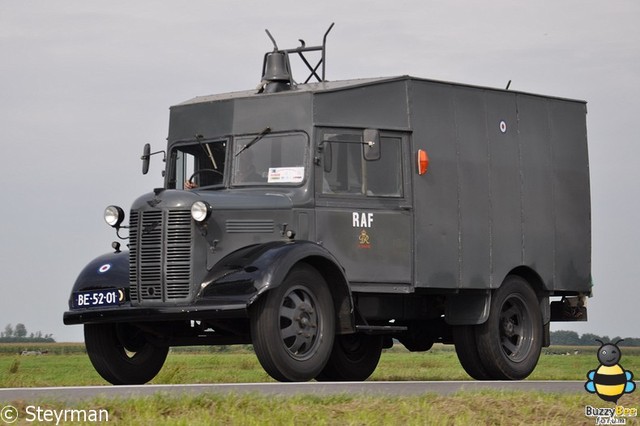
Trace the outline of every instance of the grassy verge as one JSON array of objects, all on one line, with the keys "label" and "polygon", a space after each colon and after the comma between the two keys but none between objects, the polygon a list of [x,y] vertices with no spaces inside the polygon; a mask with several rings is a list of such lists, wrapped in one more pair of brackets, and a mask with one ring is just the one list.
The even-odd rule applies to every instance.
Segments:
[{"label": "grassy verge", "polygon": [[[239,424],[244,425],[316,424],[323,425],[423,425],[512,424],[595,425],[597,419],[585,417],[585,406],[608,407],[613,405],[585,392],[574,394],[547,394],[535,392],[480,391],[441,396],[430,394],[404,397],[355,395],[316,396],[304,395],[291,397],[252,395],[224,395],[170,396],[165,394],[127,399],[99,398],[71,403],[52,401],[12,401],[21,418],[16,424],[32,424],[34,419],[27,416],[37,407],[42,410],[107,410],[110,424],[145,425]],[[77,385],[103,385],[107,384],[93,369],[82,345],[55,344],[44,348],[0,347],[0,387],[68,386]],[[171,352],[163,369],[153,382],[159,384],[182,383],[255,382],[272,381],[261,368],[249,346],[225,349],[181,348]],[[399,346],[384,352],[378,368],[370,380],[470,380],[461,367],[451,346],[439,345],[427,353],[411,353]],[[529,379],[585,380],[586,372],[597,367],[596,348],[555,348],[544,349],[537,368]],[[622,366],[640,375],[640,349],[623,348]],[[640,391],[622,397],[620,403],[627,407],[640,408]],[[21,350],[38,350],[47,354],[34,356],[19,356]],[[628,418],[627,425],[640,422],[637,418]],[[73,424],[83,424],[74,417]]]},{"label": "grassy verge", "polygon": [[[30,387],[49,386],[102,385],[107,384],[94,370],[86,354],[79,352],[78,346],[71,349],[55,345],[46,355],[28,356],[15,355],[20,351],[0,352],[0,387]],[[156,384],[268,382],[272,380],[263,370],[249,347],[241,347],[221,352],[202,352],[199,347],[195,353],[189,353],[188,349],[172,350],[162,370],[152,382]],[[423,353],[411,353],[400,347],[384,352],[377,369],[369,380],[377,381],[400,380],[471,380],[460,365],[454,350],[449,346],[437,345],[431,351]],[[547,348],[542,355],[536,369],[529,378],[533,380],[586,380],[587,371],[597,368],[596,348]],[[629,348],[623,348],[622,366],[640,376],[640,351]]]},{"label": "grassy verge", "polygon": [[[341,395],[324,397],[308,396],[282,397],[251,395],[207,395],[172,397],[160,394],[151,397],[128,399],[98,399],[75,403],[72,408],[60,402],[15,402],[21,418],[26,421],[27,406],[37,406],[44,410],[107,410],[109,424],[146,425],[195,425],[204,424],[279,425],[299,424],[330,425],[469,425],[517,424],[528,425],[548,424],[559,425],[594,425],[596,419],[585,417],[585,405],[601,407],[611,406],[586,393],[573,395],[524,392],[506,392],[484,391],[480,392],[463,392],[446,397],[432,394],[406,397],[380,397]],[[624,397],[625,407],[640,407],[640,395],[633,394]],[[635,422],[636,418],[630,418],[629,423]]]}]

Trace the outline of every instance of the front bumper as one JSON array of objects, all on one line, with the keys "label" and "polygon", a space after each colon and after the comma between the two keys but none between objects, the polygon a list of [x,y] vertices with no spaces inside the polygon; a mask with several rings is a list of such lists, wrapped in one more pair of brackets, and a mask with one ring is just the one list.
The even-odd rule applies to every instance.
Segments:
[{"label": "front bumper", "polygon": [[172,306],[142,307],[120,306],[115,307],[95,309],[75,309],[64,312],[63,321],[65,325],[125,322],[148,322],[216,319],[248,318],[247,303],[227,303],[211,305]]}]

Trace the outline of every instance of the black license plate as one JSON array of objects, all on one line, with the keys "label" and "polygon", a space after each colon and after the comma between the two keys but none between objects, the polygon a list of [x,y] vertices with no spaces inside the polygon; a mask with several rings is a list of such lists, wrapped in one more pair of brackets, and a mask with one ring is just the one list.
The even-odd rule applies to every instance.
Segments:
[{"label": "black license plate", "polygon": [[116,306],[125,302],[125,292],[121,289],[103,289],[99,290],[95,290],[79,292],[74,293],[73,298],[75,308],[90,308],[95,307]]}]

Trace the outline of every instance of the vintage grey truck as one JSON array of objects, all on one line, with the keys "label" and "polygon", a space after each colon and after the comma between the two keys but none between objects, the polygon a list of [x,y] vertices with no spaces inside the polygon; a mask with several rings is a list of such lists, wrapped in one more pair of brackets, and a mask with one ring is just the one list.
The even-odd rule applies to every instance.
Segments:
[{"label": "vintage grey truck", "polygon": [[[549,345],[549,321],[581,321],[587,318],[585,302],[592,292],[589,175],[585,101],[574,100],[404,76],[337,81],[324,79],[326,34],[321,46],[275,49],[264,56],[261,85],[253,90],[199,97],[171,107],[167,150],[152,153],[148,144],[143,151],[143,172],[147,172],[152,154],[165,155],[164,185],[136,199],[128,210],[109,205],[104,219],[128,240],[126,250],[114,242],[113,251],[94,259],[81,271],[71,291],[64,324],[83,324],[87,354],[101,377],[114,384],[146,383],[160,371],[171,346],[252,344],[263,368],[279,381],[364,380],[376,369],[382,350],[399,341],[411,351],[428,351],[434,343],[453,343],[463,368],[475,379],[523,379],[534,370],[542,347]],[[293,80],[290,58],[302,58],[311,72],[305,83]],[[320,54],[317,66],[307,58]]]}]

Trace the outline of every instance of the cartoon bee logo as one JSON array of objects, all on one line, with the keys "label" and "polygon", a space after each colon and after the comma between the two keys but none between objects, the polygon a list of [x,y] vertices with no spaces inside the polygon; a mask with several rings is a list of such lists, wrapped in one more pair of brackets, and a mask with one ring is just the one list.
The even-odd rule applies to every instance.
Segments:
[{"label": "cartoon bee logo", "polygon": [[600,365],[596,370],[592,370],[587,373],[588,380],[585,384],[586,391],[590,393],[595,393],[602,399],[606,401],[617,403],[618,399],[625,393],[631,393],[635,390],[636,386],[633,380],[633,373],[625,370],[619,364],[621,357],[621,350],[617,345],[624,340],[620,340],[615,343],[606,343],[596,339],[601,344],[597,355]]}]

